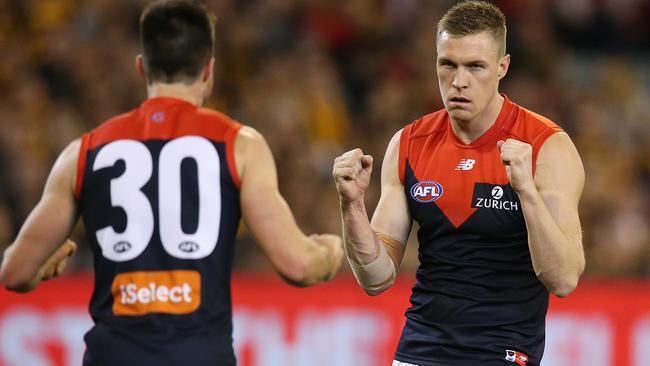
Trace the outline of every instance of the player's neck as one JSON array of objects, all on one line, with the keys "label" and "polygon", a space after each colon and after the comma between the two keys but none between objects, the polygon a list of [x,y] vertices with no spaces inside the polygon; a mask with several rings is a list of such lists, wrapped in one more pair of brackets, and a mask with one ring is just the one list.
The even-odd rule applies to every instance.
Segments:
[{"label": "player's neck", "polygon": [[451,123],[452,129],[456,136],[464,143],[468,144],[476,140],[494,125],[499,115],[504,102],[504,98],[498,92],[484,110],[471,120],[457,120],[451,119]]},{"label": "player's neck", "polygon": [[198,106],[202,105],[204,100],[202,86],[197,83],[189,85],[182,83],[154,83],[147,86],[148,98],[150,99],[158,97],[169,97],[186,101]]}]

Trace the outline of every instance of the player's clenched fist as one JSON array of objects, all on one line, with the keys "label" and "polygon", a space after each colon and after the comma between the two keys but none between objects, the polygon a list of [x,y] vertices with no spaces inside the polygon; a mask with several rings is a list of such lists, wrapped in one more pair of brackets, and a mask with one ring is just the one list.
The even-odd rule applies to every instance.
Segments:
[{"label": "player's clenched fist", "polygon": [[328,277],[324,280],[328,281],[332,279],[336,274],[340,268],[344,254],[344,251],[342,243],[341,237],[337,235],[327,234],[313,234],[309,236],[315,243],[321,246],[326,247],[329,251],[332,266]]},{"label": "player's clenched fist", "polygon": [[362,150],[358,148],[347,152],[335,159],[333,170],[333,175],[340,198],[343,203],[357,201],[363,199],[363,195],[369,185],[372,168],[373,157],[369,155],[364,155]]},{"label": "player's clenched fist", "polygon": [[532,145],[513,139],[507,139],[505,142],[501,140],[497,142],[497,146],[500,152],[500,156],[506,170],[506,173],[511,185],[516,192],[521,192],[530,189],[535,189],[532,171]]},{"label": "player's clenched fist", "polygon": [[77,247],[76,243],[68,239],[49,257],[45,264],[41,267],[40,272],[41,280],[46,281],[50,279],[55,278],[62,274],[66,267],[69,259],[76,251]]}]

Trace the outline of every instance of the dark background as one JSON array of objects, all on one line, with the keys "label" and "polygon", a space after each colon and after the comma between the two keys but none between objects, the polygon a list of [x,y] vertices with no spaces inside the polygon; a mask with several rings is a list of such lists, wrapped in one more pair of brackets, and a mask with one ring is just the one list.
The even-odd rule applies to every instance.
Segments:
[{"label": "dark background", "polygon": [[[379,195],[379,167],[389,139],[397,130],[420,116],[442,108],[435,72],[435,33],[437,21],[455,1],[395,0],[235,0],[205,1],[218,14],[215,92],[206,104],[260,130],[268,140],[277,162],[281,189],[305,232],[340,232],[338,201],[331,175],[332,160],[344,151],[358,146],[376,157],[373,184],[367,195],[367,206],[374,209]],[[643,0],[496,1],[508,17],[508,51],[512,56],[511,68],[501,88],[514,101],[557,122],[571,135],[584,161],[587,177],[581,208],[588,277],[646,277],[650,275],[650,37],[650,1]],[[138,51],[138,16],[146,1],[108,0],[0,0],[0,249],[12,242],[19,226],[39,198],[50,167],[60,151],[71,141],[113,115],[135,108],[146,97],[145,86],[134,70],[134,58]],[[242,271],[270,271],[269,265],[242,226],[235,269]],[[75,236],[83,248],[72,263],[75,269],[91,268],[91,258],[80,227]],[[417,266],[415,241],[411,243],[403,266],[410,272]]]}]

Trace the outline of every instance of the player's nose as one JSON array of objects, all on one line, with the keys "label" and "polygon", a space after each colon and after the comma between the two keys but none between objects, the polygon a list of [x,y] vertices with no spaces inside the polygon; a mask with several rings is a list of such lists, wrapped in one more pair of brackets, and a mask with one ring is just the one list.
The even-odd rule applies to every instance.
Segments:
[{"label": "player's nose", "polygon": [[458,68],[458,70],[454,73],[454,77],[452,81],[452,86],[457,89],[463,89],[468,87],[469,83],[468,73],[464,70],[462,68]]}]

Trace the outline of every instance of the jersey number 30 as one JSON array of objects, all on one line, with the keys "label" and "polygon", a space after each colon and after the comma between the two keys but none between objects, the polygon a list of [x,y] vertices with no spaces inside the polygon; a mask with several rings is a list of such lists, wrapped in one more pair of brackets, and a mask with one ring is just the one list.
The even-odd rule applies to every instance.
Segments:
[{"label": "jersey number 30", "polygon": [[[194,136],[187,136],[172,140],[163,146],[158,161],[158,197],[159,233],[162,244],[166,252],[174,257],[184,259],[199,259],[208,256],[215,248],[219,235],[221,208],[220,160],[214,145],[205,138]],[[126,215],[126,229],[118,234],[111,225],[96,231],[96,237],[105,258],[119,262],[134,259],[144,251],[151,240],[154,232],[154,209],[142,189],[152,177],[153,167],[152,155],[142,142],[134,140],[118,140],[108,144],[99,151],[93,165],[93,171],[113,166],[120,160],[124,161],[125,167],[124,173],[110,181],[110,194],[112,207],[121,207]],[[197,231],[191,234],[185,233],[181,226],[181,162],[189,158],[196,162],[198,176],[199,210]]]}]

